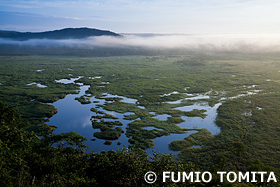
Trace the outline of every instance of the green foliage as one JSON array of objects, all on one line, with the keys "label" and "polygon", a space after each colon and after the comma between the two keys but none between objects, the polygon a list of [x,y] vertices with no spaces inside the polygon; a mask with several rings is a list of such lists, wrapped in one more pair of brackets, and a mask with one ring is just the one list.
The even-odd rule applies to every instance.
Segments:
[{"label": "green foliage", "polygon": [[177,117],[168,117],[168,121],[172,123],[181,123],[185,121],[186,120],[181,119],[183,118]]},{"label": "green foliage", "polygon": [[189,117],[198,117],[205,118],[207,115],[203,113],[207,111],[205,110],[201,110],[195,109],[189,112],[185,112],[185,115]]},{"label": "green foliage", "polygon": [[90,104],[91,103],[90,98],[88,98],[84,96],[79,96],[81,97],[76,97],[75,100],[77,100],[82,104]]},{"label": "green foliage", "polygon": [[95,108],[94,108],[89,109],[93,112],[97,113],[98,110]]},{"label": "green foliage", "polygon": [[95,132],[94,135],[96,138],[108,140],[115,140],[119,138],[121,134],[121,131],[113,129],[107,129],[109,130],[105,130],[101,132]]},{"label": "green foliage", "polygon": [[21,120],[20,119],[20,115],[19,111],[14,108],[11,107],[5,103],[1,101],[0,102],[0,122],[1,126],[8,125],[19,127],[19,128],[27,126],[28,125]]},{"label": "green foliage", "polygon": [[[97,138],[107,140],[115,140],[119,138],[124,131],[123,130],[121,127],[115,127],[118,126],[122,126],[122,123],[118,121],[104,121],[103,119],[99,122],[98,123],[95,119],[94,121],[93,119],[92,126],[94,129],[99,129],[102,131],[100,132],[95,132],[94,135]],[[112,143],[106,143],[106,145],[110,145]]]},{"label": "green foliage", "polygon": [[110,140],[106,140],[104,143],[104,145],[111,145],[112,143],[112,141]]},{"label": "green foliage", "polygon": [[[145,173],[149,171],[153,171],[158,174],[158,179],[152,186],[168,186],[172,185],[177,186],[171,182],[163,183],[161,179],[163,171],[184,171],[188,172],[193,170],[194,166],[190,164],[184,164],[179,161],[174,159],[171,155],[154,154],[152,158],[149,158],[147,154],[141,151],[133,150],[123,149],[119,151],[115,151],[103,152],[100,154],[96,154],[92,153],[89,160],[90,166],[87,171],[90,177],[95,178],[98,185],[101,186],[144,186],[148,185],[144,180]],[[105,175],[108,171],[110,171],[110,175]],[[181,186],[182,184],[177,185]]]},{"label": "green foliage", "polygon": [[[31,186],[32,183],[37,186],[52,185],[60,186],[63,185],[70,185],[93,184],[94,181],[85,178],[82,167],[87,157],[85,154],[85,143],[84,145],[85,138],[75,133],[66,133],[57,135],[53,134],[42,138],[37,137],[33,132],[29,132],[18,129],[23,122],[18,113],[14,109],[9,107],[1,102],[0,104],[2,112],[2,116],[11,116],[6,118],[1,118],[0,135],[0,159],[1,172],[0,175],[0,186]],[[56,147],[52,147],[51,144],[56,144]],[[82,183],[78,182],[85,181]]]},{"label": "green foliage", "polygon": [[136,120],[138,117],[138,115],[133,115],[135,114],[131,115],[124,115],[124,118],[122,119],[129,120]]},{"label": "green foliage", "polygon": [[198,132],[192,134],[182,140],[173,141],[169,146],[170,149],[176,151],[188,150],[189,149],[193,146],[195,145],[202,146],[208,143],[213,137],[213,135],[206,129],[199,129]]}]

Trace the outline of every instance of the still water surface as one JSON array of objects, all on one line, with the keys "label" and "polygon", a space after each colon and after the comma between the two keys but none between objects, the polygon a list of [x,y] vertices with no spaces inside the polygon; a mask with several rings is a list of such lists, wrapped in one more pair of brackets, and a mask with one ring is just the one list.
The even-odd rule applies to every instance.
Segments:
[{"label": "still water surface", "polygon": [[[77,97],[83,96],[90,86],[80,84],[80,89],[78,94],[69,94],[64,98],[57,101],[52,104],[59,112],[50,118],[48,124],[58,126],[54,133],[60,133],[73,131],[78,133],[83,136],[89,138],[85,143],[90,146],[89,151],[101,152],[103,150],[107,151],[120,149],[124,146],[128,147],[129,145],[128,139],[125,134],[127,125],[133,121],[123,119],[125,115],[135,114],[130,112],[124,114],[112,111],[108,111],[100,107],[98,110],[117,117],[123,124],[122,128],[125,132],[120,136],[118,140],[113,140],[111,145],[104,145],[105,140],[95,138],[93,135],[94,132],[98,132],[101,130],[92,128],[91,116],[95,115],[95,112],[90,111],[91,108],[96,108],[98,104],[102,105],[106,102],[111,102],[104,99],[107,97],[121,97],[123,102],[136,104],[137,100],[128,98],[122,96],[107,94],[107,93],[100,99],[93,97],[90,98],[91,103],[83,105],[74,99]],[[194,109],[205,109],[206,111],[207,117],[203,119],[199,117],[189,117],[183,116],[182,118],[186,121],[179,124],[178,125],[183,128],[207,128],[212,134],[216,134],[220,132],[220,129],[216,126],[215,121],[217,113],[217,109],[220,105],[220,103],[215,105],[214,107],[201,103],[195,103],[194,105],[175,108],[176,109],[184,111],[190,111]],[[178,154],[178,152],[169,150],[168,145],[175,140],[183,140],[184,138],[197,131],[189,131],[183,134],[171,134],[168,136],[164,136],[154,139],[154,147],[147,150],[147,153],[152,154],[153,150],[157,152]],[[66,84],[73,83],[80,78],[67,79],[58,80],[55,82]],[[169,115],[165,114],[155,116],[153,117],[162,120],[166,120]],[[208,96],[197,95],[195,99],[208,98]],[[151,130],[156,129],[153,127],[145,127],[146,129]],[[173,102],[176,103],[182,102],[181,100]],[[116,144],[121,141],[121,146]],[[106,119],[107,122],[114,119]],[[193,99],[195,98],[185,98],[188,99]]]}]

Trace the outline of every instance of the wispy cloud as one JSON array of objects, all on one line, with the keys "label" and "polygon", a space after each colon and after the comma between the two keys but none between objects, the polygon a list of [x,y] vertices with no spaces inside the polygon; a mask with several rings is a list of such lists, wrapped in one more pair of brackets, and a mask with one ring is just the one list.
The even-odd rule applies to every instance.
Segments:
[{"label": "wispy cloud", "polygon": [[49,24],[41,24],[44,23],[51,23],[52,25],[55,29],[59,29],[65,27],[70,27],[67,25],[73,25],[74,22],[79,23],[84,22],[89,20],[87,19],[77,17],[57,16],[50,16],[46,15],[36,14],[25,12],[12,12],[0,11],[0,17],[2,17],[1,21],[0,22],[0,27],[2,30],[6,30],[27,31],[38,31],[53,30],[48,27]]},{"label": "wispy cloud", "polygon": [[[60,18],[74,20],[88,20],[90,19],[76,17],[59,17],[59,16],[56,18]],[[55,17],[57,16],[52,16]]]},{"label": "wispy cloud", "polygon": [[[48,17],[65,18],[67,25],[60,19],[61,25],[77,26],[76,25],[110,29],[119,32],[144,32],[173,33],[266,33],[275,33],[280,31],[280,0],[190,0],[186,1],[180,0],[108,0],[104,1],[100,0],[60,0],[56,1],[52,0],[47,1],[39,0],[0,0],[0,10],[12,12],[25,12],[42,15]],[[50,21],[45,20],[49,27],[54,28],[53,19],[48,20]],[[69,20],[73,21],[71,24]],[[11,22],[10,24],[16,24]]]}]

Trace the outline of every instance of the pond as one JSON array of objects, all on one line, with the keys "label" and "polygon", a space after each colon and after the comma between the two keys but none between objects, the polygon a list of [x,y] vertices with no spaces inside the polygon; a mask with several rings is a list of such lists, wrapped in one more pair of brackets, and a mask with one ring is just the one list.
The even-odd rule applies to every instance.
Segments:
[{"label": "pond", "polygon": [[[121,102],[137,104],[137,100],[121,96],[104,93],[101,98],[89,97],[91,104],[82,104],[74,98],[85,95],[88,96],[85,92],[89,89],[90,85],[85,85],[78,83],[80,86],[80,91],[76,94],[69,94],[64,98],[57,101],[51,104],[59,111],[55,115],[50,118],[48,124],[59,126],[53,133],[60,133],[73,131],[78,133],[83,136],[89,138],[85,143],[91,147],[87,150],[97,152],[122,149],[124,145],[125,147],[129,147],[128,137],[125,136],[127,125],[134,120],[124,120],[124,115],[130,115],[135,114],[130,112],[124,113],[120,113],[113,111],[108,111],[97,105],[103,105],[107,102],[113,102],[111,101],[106,101],[105,98],[117,97],[122,99]],[[91,111],[90,108],[94,108],[118,118],[119,119],[103,119],[106,121],[113,121],[117,120],[124,124],[121,127],[124,131],[117,140],[112,140],[111,145],[104,145],[105,140],[96,138],[92,135],[96,132],[100,132],[100,129],[93,129],[92,124],[91,117],[97,114]],[[206,111],[207,117],[203,119],[199,117],[191,117],[181,116],[186,121],[179,124],[178,125],[183,128],[207,128],[212,134],[216,134],[220,132],[219,128],[215,124],[215,119],[218,111],[216,111],[220,104],[217,104],[213,107],[198,102],[193,105],[175,108],[176,109],[184,111],[191,111],[194,109],[205,109]],[[197,131],[192,130],[182,134],[172,134],[153,139],[155,146],[145,151],[149,154],[152,154],[153,150],[157,152],[178,154],[178,152],[169,150],[168,145],[175,140],[183,140],[184,138]],[[57,83],[66,84],[76,83],[74,82],[82,77],[75,78],[56,80]],[[171,117],[170,115],[164,114],[155,116],[153,117],[162,120],[167,120],[167,117]],[[201,95],[190,98],[192,99],[208,98],[208,96]],[[156,129],[153,127],[143,127],[148,130]],[[181,101],[175,101],[175,103],[182,102]],[[151,114],[155,114],[152,111]]]},{"label": "pond", "polygon": [[199,128],[197,129],[205,128],[209,131],[214,135],[218,134],[220,132],[220,128],[215,124],[215,120],[217,116],[217,111],[218,107],[223,103],[218,103],[211,107],[207,104],[200,102],[198,102],[193,105],[180,107],[175,108],[175,109],[183,111],[191,111],[194,109],[202,110],[206,110],[205,114],[208,115],[204,118],[198,117],[192,117],[182,116],[182,119],[186,121],[179,124],[178,125],[183,128],[195,128],[193,129]]},{"label": "pond", "polygon": [[27,84],[28,86],[35,85],[40,88],[46,88],[48,86],[44,85],[43,85],[39,83],[34,82],[32,83]]},{"label": "pond", "polygon": [[152,141],[154,141],[154,145],[153,147],[146,150],[147,153],[151,155],[152,155],[153,151],[159,152],[162,153],[168,153],[166,154],[173,153],[171,154],[176,155],[180,152],[176,151],[173,151],[169,149],[169,144],[173,141],[178,140],[182,140],[186,137],[198,131],[189,131],[183,134],[171,134],[167,136],[164,136],[156,138]]},{"label": "pond", "polygon": [[[98,99],[94,97],[90,98],[91,104],[83,105],[74,98],[84,95],[86,91],[90,86],[86,85],[80,86],[80,92],[77,94],[69,94],[64,98],[57,101],[52,104],[59,111],[55,115],[50,118],[48,124],[51,125],[55,125],[59,127],[53,133],[60,133],[73,131],[78,133],[83,136],[89,138],[85,143],[90,146],[89,150],[94,150],[95,152],[99,152],[103,150],[108,151],[112,149],[116,150],[124,146],[129,146],[128,139],[125,135],[126,128],[128,123],[133,122],[128,120],[123,120],[124,115],[130,115],[135,113],[125,113],[123,114],[111,111],[108,111],[102,108],[97,109],[99,110],[117,117],[120,122],[124,123],[122,127],[124,131],[118,140],[114,140],[110,146],[104,145],[105,140],[97,139],[93,141],[90,139],[95,139],[93,133],[101,131],[98,129],[93,129],[92,126],[91,118],[95,113],[89,110],[92,108],[96,108],[98,104],[104,104],[106,99]],[[92,101],[98,101],[98,103],[93,103]],[[121,145],[117,145],[118,142],[121,142]],[[113,119],[108,119],[105,121],[110,121]]]}]

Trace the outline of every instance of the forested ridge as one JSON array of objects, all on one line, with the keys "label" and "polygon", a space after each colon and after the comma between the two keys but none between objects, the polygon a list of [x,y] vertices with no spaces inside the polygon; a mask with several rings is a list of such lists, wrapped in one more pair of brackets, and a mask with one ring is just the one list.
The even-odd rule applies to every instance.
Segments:
[{"label": "forested ridge", "polygon": [[88,28],[65,28],[59,30],[40,32],[24,32],[10,31],[6,31],[0,30],[0,38],[10,39],[15,40],[21,41],[33,39],[80,39],[95,36],[105,36],[103,35],[110,36],[122,36],[118,34],[110,31]]}]

